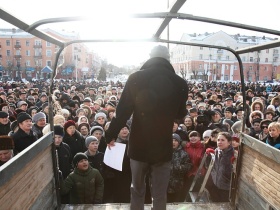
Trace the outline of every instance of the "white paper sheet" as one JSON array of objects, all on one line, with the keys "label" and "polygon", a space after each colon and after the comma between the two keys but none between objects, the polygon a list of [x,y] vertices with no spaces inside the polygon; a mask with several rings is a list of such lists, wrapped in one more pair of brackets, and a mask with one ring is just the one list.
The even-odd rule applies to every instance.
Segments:
[{"label": "white paper sheet", "polygon": [[125,151],[126,145],[127,144],[117,143],[115,141],[115,146],[111,147],[111,149],[110,150],[107,146],[104,157],[104,163],[110,167],[120,171],[122,171],[122,165]]}]

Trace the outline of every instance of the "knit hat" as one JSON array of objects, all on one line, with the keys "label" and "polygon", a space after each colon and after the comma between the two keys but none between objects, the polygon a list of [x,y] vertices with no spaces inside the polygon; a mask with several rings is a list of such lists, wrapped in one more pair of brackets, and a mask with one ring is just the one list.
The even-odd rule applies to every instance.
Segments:
[{"label": "knit hat", "polygon": [[5,111],[0,111],[0,118],[7,118],[9,116],[8,113],[4,112]]},{"label": "knit hat", "polygon": [[226,107],[224,111],[225,113],[227,111],[232,113],[233,115],[234,111],[234,108],[230,107]]},{"label": "knit hat", "polygon": [[32,119],[33,122],[36,123],[41,119],[46,119],[46,116],[43,112],[39,112],[35,114]]},{"label": "knit hat", "polygon": [[44,109],[48,106],[48,102],[46,102],[42,104],[41,107],[42,109],[40,110],[44,111]]},{"label": "knit hat", "polygon": [[58,121],[61,120],[65,120],[65,118],[61,115],[58,114],[54,116],[54,124],[58,124]]},{"label": "knit hat", "polygon": [[98,141],[98,139],[96,137],[92,136],[88,136],[85,140],[85,145],[88,149],[90,143],[94,141]]},{"label": "knit hat", "polygon": [[20,112],[17,116],[17,121],[18,123],[22,123],[24,121],[29,119],[32,120],[32,117],[28,114],[25,112]]},{"label": "knit hat", "polygon": [[54,125],[54,135],[59,135],[63,137],[64,135],[64,131],[62,126],[60,125]]},{"label": "knit hat", "polygon": [[211,137],[211,134],[212,130],[206,130],[205,132],[204,130],[203,137],[203,138],[207,137]]},{"label": "knit hat", "polygon": [[95,119],[96,121],[98,117],[104,117],[105,120],[107,120],[106,114],[103,112],[100,112],[96,113],[94,120]]},{"label": "knit hat", "polygon": [[224,119],[223,122],[224,125],[226,123],[230,125],[231,128],[234,123],[232,120],[229,119]]},{"label": "knit hat", "polygon": [[159,57],[164,58],[169,61],[170,61],[170,56],[168,48],[166,46],[158,45],[159,46],[155,46],[151,51],[150,56],[151,58],[155,57]]},{"label": "knit hat", "polygon": [[64,125],[64,130],[66,131],[68,127],[73,126],[75,126],[75,122],[72,120],[68,120]]},{"label": "knit hat", "polygon": [[84,112],[84,109],[82,108],[78,108],[76,111],[76,116],[78,116],[80,112]]},{"label": "knit hat", "polygon": [[74,156],[73,161],[73,166],[76,168],[79,162],[84,159],[88,160],[88,158],[86,154],[79,152],[81,153],[78,153]]},{"label": "knit hat", "polygon": [[174,133],[172,135],[172,139],[174,139],[180,143],[181,143],[182,139],[181,138],[178,134]]},{"label": "knit hat", "polygon": [[27,102],[23,101],[19,101],[17,104],[18,109],[19,108],[23,105],[26,104],[24,105],[28,105]]},{"label": "knit hat", "polygon": [[89,123],[82,122],[84,123],[80,123],[78,126],[77,130],[80,131],[80,130],[82,126],[86,126],[88,129],[89,131],[90,129]]},{"label": "knit hat", "polygon": [[0,150],[10,150],[14,149],[14,142],[12,138],[12,137],[4,135],[2,136],[0,136]]},{"label": "knit hat", "polygon": [[102,136],[104,132],[104,129],[100,126],[93,126],[90,130],[90,135],[93,135],[94,131],[98,130],[102,131]]},{"label": "knit hat", "polygon": [[220,109],[213,109],[214,112],[217,113],[222,117],[222,113]]}]

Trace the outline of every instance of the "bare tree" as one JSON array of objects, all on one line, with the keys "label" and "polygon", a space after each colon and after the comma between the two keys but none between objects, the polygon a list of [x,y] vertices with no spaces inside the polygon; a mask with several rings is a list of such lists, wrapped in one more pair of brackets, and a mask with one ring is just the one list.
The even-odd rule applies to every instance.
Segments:
[{"label": "bare tree", "polygon": [[187,71],[182,68],[180,69],[180,73],[182,77],[182,78],[186,80],[187,72]]}]

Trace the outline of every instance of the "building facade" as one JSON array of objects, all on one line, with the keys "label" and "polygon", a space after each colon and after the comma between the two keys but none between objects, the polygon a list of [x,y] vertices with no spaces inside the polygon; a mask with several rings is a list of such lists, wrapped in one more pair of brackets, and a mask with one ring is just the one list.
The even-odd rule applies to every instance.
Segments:
[{"label": "building facade", "polygon": [[[43,71],[44,67],[47,66],[53,69],[57,51],[59,50],[59,47],[53,44],[40,39],[19,29],[0,29],[0,78],[9,79],[20,79],[24,78],[30,81],[32,78],[41,79],[45,79],[50,77],[51,73]],[[100,70],[101,61],[97,54],[92,52],[82,43],[70,45],[64,49],[59,58],[58,62],[59,66],[56,77],[58,79],[67,79],[82,80],[92,78],[96,71]],[[79,39],[79,35],[74,32],[58,31],[47,29],[43,31],[63,41],[69,41]]]},{"label": "building facade", "polygon": [[[240,80],[240,71],[239,64],[235,56],[230,51],[219,49],[200,47],[181,45],[176,45],[171,51],[171,61],[177,74],[181,75],[184,79],[189,79],[209,81],[236,81]],[[276,48],[250,53],[240,54],[243,65],[244,75],[245,80],[252,82],[259,81],[280,80],[279,55],[280,48]],[[230,35],[220,30],[219,32],[210,34],[208,33],[196,35],[197,34],[183,34],[181,41],[191,42],[212,45],[217,45],[234,49],[242,48],[260,44],[273,41],[274,39],[263,36],[263,37],[232,35]]]}]

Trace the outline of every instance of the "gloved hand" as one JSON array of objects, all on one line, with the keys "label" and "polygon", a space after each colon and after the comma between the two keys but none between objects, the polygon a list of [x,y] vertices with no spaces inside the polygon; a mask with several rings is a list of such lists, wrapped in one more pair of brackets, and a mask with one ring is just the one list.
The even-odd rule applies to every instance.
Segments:
[{"label": "gloved hand", "polygon": [[210,155],[210,153],[214,154],[215,152],[216,151],[211,148],[207,148],[205,153],[208,155]]}]

